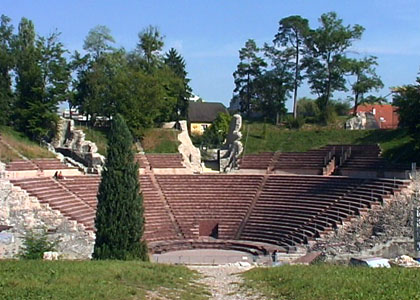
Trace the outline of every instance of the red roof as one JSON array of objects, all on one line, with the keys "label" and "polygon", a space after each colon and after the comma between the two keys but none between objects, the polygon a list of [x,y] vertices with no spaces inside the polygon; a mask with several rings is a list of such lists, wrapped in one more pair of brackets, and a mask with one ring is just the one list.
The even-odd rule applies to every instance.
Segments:
[{"label": "red roof", "polygon": [[[364,104],[357,107],[357,112],[368,112],[373,114],[378,124],[381,129],[394,129],[398,127],[399,121],[399,116],[397,112],[397,108],[389,104]],[[353,110],[350,111],[353,112]]]}]

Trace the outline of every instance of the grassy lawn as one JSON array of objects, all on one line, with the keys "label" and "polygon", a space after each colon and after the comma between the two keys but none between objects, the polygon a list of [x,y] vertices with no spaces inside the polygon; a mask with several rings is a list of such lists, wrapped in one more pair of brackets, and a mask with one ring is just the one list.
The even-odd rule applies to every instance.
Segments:
[{"label": "grassy lawn", "polygon": [[179,133],[179,131],[172,129],[151,128],[146,130],[142,141],[142,145],[146,153],[177,153],[179,144],[177,137]]},{"label": "grassy lawn", "polygon": [[207,299],[209,293],[201,286],[192,282],[198,275],[184,267],[139,262],[103,261],[58,261],[54,262],[40,261],[0,261],[0,299],[8,299],[12,300],[23,299],[87,299],[91,300],[96,299],[104,300],[113,299],[147,299],[168,299]]},{"label": "grassy lawn", "polygon": [[[2,139],[8,143],[13,147],[20,153],[30,159],[37,158],[54,158],[54,155],[46,149],[42,147],[38,144],[30,140],[23,134],[14,130],[10,127],[0,126],[0,131],[2,135]],[[19,158],[14,152],[3,146],[0,150],[0,160],[6,162],[14,160]]]},{"label": "grassy lawn", "polygon": [[335,299],[340,300],[355,299],[372,300],[376,299],[387,300],[411,300],[420,299],[420,271],[415,269],[394,268],[388,269],[376,269],[360,267],[352,267],[321,264],[312,266],[284,266],[273,268],[259,268],[251,270],[243,274],[245,281],[244,287],[257,290],[271,299],[318,300],[328,300]]},{"label": "grassy lawn", "polygon": [[76,126],[76,129],[82,129],[85,134],[85,139],[89,141],[94,142],[98,148],[98,152],[103,155],[106,155],[108,142],[107,135],[108,128],[96,128],[80,126]]},{"label": "grassy lawn", "polygon": [[322,147],[328,144],[370,144],[379,143],[383,151],[383,155],[390,160],[404,162],[420,161],[420,153],[414,150],[414,146],[412,140],[403,129],[391,130],[353,130],[353,131],[330,127],[313,127],[297,130],[291,130],[284,128],[280,128],[270,124],[252,123],[250,124],[245,124],[242,130],[243,136],[242,141],[245,146],[245,153],[255,153],[267,151],[275,151],[290,152],[294,151],[301,152]]}]

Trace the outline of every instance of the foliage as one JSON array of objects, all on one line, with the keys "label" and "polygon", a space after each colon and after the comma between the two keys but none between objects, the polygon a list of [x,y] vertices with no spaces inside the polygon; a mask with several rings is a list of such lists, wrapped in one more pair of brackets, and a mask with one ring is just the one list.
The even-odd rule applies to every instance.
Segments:
[{"label": "foliage", "polygon": [[260,292],[268,298],[285,299],[322,299],[375,299],[388,300],[398,299],[405,300],[420,299],[420,293],[418,287],[418,271],[414,269],[404,268],[393,268],[389,269],[383,268],[352,267],[336,265],[321,264],[312,266],[284,266],[277,268],[256,268],[243,274],[245,281],[245,286],[251,288]]},{"label": "foliage", "polygon": [[132,137],[126,124],[123,118],[117,114],[113,120],[111,126],[108,145],[107,158],[98,192],[98,203],[95,221],[96,233],[96,237],[93,255],[93,259],[111,259],[128,260],[133,259],[148,260],[147,247],[142,238],[144,227],[142,197],[139,193],[138,168],[138,164],[134,162],[134,154],[132,148]]},{"label": "foliage", "polygon": [[169,299],[189,299],[194,300],[207,299],[210,293],[201,285],[194,282],[199,275],[183,266],[179,266],[132,261],[128,262],[122,261],[71,261],[3,260],[0,266],[0,299],[47,299],[80,300],[84,299],[99,300],[140,299],[156,298]]},{"label": "foliage", "polygon": [[211,126],[206,129],[200,139],[195,138],[195,142],[202,146],[213,148],[217,148],[223,145],[228,133],[229,129],[230,122],[232,117],[226,113],[219,113],[217,117],[213,122]]},{"label": "foliage", "polygon": [[39,140],[51,138],[55,133],[58,117],[56,113],[58,102],[65,99],[68,86],[70,79],[70,74],[66,60],[63,56],[65,52],[62,43],[58,41],[59,33],[54,33],[46,38],[41,37],[36,40],[34,25],[30,20],[23,18],[19,25],[19,30],[14,42],[14,52],[16,60],[16,102],[14,108],[14,124],[16,128],[35,140]]},{"label": "foliage", "polygon": [[358,105],[365,103],[379,102],[377,97],[369,96],[371,97],[365,97],[365,94],[373,90],[377,91],[384,86],[382,81],[376,73],[375,66],[378,66],[376,59],[378,58],[374,56],[370,56],[364,58],[360,60],[353,59],[349,60],[348,65],[349,70],[351,75],[355,76],[355,81],[351,84],[351,89],[354,96],[353,103],[354,101],[354,114],[356,114]]},{"label": "foliage", "polygon": [[160,61],[159,53],[162,49],[164,45],[163,38],[158,28],[150,25],[138,34],[139,42],[137,45],[137,49],[143,56],[145,58],[147,71],[151,72],[157,65]]},{"label": "foliage", "polygon": [[12,81],[10,74],[13,68],[14,64],[14,59],[12,47],[13,37],[13,26],[9,24],[11,19],[4,15],[1,15],[0,20],[0,125],[5,125],[9,124],[12,111],[12,106],[14,98],[11,86]]},{"label": "foliage", "polygon": [[305,53],[305,40],[309,30],[308,20],[303,18],[300,16],[290,16],[280,20],[279,25],[278,32],[275,36],[274,43],[285,48],[284,52],[288,54],[288,59],[293,60],[293,66],[291,66],[290,71],[294,71],[293,88],[294,92],[293,101],[293,117],[297,118],[297,100],[298,88],[302,81],[303,77],[301,74],[303,67],[300,59]]},{"label": "foliage", "polygon": [[297,110],[298,116],[305,117],[305,118],[310,117],[314,118],[318,116],[320,112],[319,108],[315,101],[311,99],[307,98],[300,98],[297,104]]},{"label": "foliage", "polygon": [[101,54],[107,51],[112,50],[110,43],[115,43],[115,41],[111,34],[111,30],[107,27],[103,25],[97,25],[89,31],[87,36],[84,41],[83,49],[91,53],[95,58],[100,58]]},{"label": "foliage", "polygon": [[318,95],[318,102],[321,110],[325,111],[334,91],[346,91],[345,81],[344,77],[348,60],[345,54],[348,49],[352,46],[353,41],[360,39],[364,30],[363,26],[355,25],[352,27],[343,25],[343,21],[333,11],[320,16],[320,27],[314,30],[310,30],[307,37],[306,42],[309,54],[305,57],[303,64],[305,65],[309,85],[312,91]]},{"label": "foliage", "polygon": [[50,241],[48,237],[47,232],[44,230],[38,233],[32,230],[28,230],[23,238],[23,248],[20,249],[18,254],[19,258],[24,259],[43,259],[44,252],[54,251],[58,244],[59,240]]},{"label": "foliage", "polygon": [[335,111],[338,116],[348,116],[349,112],[351,108],[349,102],[347,101],[331,101],[330,105],[333,107]]},{"label": "foliage", "polygon": [[173,48],[171,48],[166,55],[164,61],[166,66],[173,71],[175,75],[181,79],[183,83],[182,91],[179,94],[177,101],[176,110],[176,114],[175,119],[184,118],[182,119],[187,119],[189,99],[191,95],[192,90],[189,84],[190,79],[187,78],[186,66],[185,61],[179,53]]},{"label": "foliage", "polygon": [[250,39],[246,41],[245,46],[239,51],[240,64],[238,64],[237,69],[233,74],[235,81],[235,88],[234,92],[237,94],[241,109],[241,112],[245,113],[249,117],[252,111],[255,111],[254,107],[257,97],[256,79],[260,77],[262,73],[262,68],[266,67],[266,62],[258,56],[260,50],[257,46],[254,40]]},{"label": "foliage", "polygon": [[398,107],[398,112],[400,119],[400,125],[407,128],[410,134],[417,145],[417,149],[420,150],[420,78],[417,78],[417,85],[408,85],[404,86],[394,89],[393,104]]},{"label": "foliage", "polygon": [[299,116],[298,115],[295,119],[292,115],[287,115],[284,122],[285,122],[286,127],[290,129],[299,129],[305,124],[305,120],[303,117]]}]

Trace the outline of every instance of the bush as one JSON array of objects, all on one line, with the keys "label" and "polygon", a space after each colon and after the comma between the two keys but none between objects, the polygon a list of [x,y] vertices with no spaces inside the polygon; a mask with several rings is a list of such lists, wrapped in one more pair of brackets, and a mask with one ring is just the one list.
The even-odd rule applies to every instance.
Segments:
[{"label": "bush", "polygon": [[285,123],[286,127],[290,129],[298,129],[302,127],[305,123],[305,119],[299,115],[296,119],[292,117],[294,116],[288,115],[290,116],[286,116]]},{"label": "bush", "polygon": [[48,241],[47,231],[43,230],[39,233],[37,233],[32,230],[26,232],[24,237],[23,248],[21,248],[19,252],[18,257],[22,259],[42,259],[44,252],[55,251],[58,244],[59,240]]},{"label": "bush", "polygon": [[316,117],[319,115],[320,111],[318,106],[315,100],[312,100],[308,98],[302,98],[298,101],[297,106],[297,112],[298,116],[306,118],[309,117]]}]

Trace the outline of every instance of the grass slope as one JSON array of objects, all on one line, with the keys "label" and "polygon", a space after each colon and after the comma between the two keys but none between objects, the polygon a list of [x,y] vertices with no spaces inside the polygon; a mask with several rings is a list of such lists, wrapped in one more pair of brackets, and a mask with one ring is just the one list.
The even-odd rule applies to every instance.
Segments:
[{"label": "grass slope", "polygon": [[320,127],[315,127],[297,130],[291,130],[277,127],[266,123],[265,127],[262,123],[252,123],[246,124],[242,130],[243,136],[242,140],[245,146],[245,154],[256,153],[267,151],[301,152],[322,147],[328,144],[372,144],[379,143],[383,151],[383,156],[393,161],[408,162],[416,161],[420,163],[420,156],[419,152],[414,150],[414,144],[412,138],[408,136],[406,131],[402,129],[390,130],[353,130],[353,131],[336,128]]},{"label": "grass slope", "polygon": [[178,147],[180,143],[177,138],[179,131],[172,129],[152,128],[145,130],[144,136],[142,140],[142,145],[146,153],[178,153]]},{"label": "grass slope", "polygon": [[1,261],[0,266],[0,299],[73,299],[98,299],[102,300],[113,299],[167,299],[206,299],[209,294],[202,286],[192,282],[198,275],[184,267],[130,261],[126,262],[116,261],[58,261],[54,262],[40,261]]},{"label": "grass slope", "polygon": [[[23,134],[14,130],[10,127],[0,126],[0,132],[2,136],[2,139],[13,147],[20,153],[30,159],[37,158],[54,158],[54,155],[46,149],[40,146],[36,143],[30,140]],[[18,155],[5,146],[0,145],[0,160],[4,162],[8,162],[16,159],[20,159]]]},{"label": "grass slope", "polygon": [[273,268],[260,268],[254,269],[243,274],[245,281],[245,287],[257,290],[271,299],[320,300],[341,299],[339,300],[354,299],[372,300],[376,299],[387,300],[411,300],[420,299],[420,288],[419,286],[420,274],[419,270],[413,269],[396,268],[386,269],[376,269],[360,267],[334,266],[334,265],[321,264],[323,265],[305,266],[285,266]]},{"label": "grass slope", "polygon": [[78,129],[82,130],[85,134],[85,139],[89,141],[94,142],[98,148],[98,152],[103,155],[105,156],[107,151],[108,140],[107,135],[108,128],[94,128],[81,126],[77,126],[76,129]]}]

